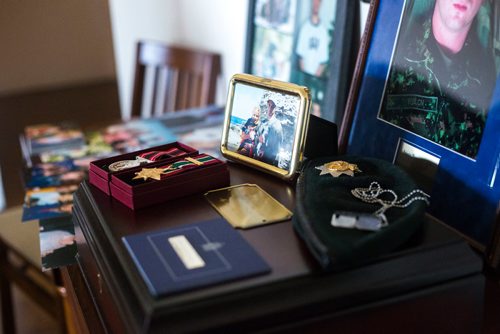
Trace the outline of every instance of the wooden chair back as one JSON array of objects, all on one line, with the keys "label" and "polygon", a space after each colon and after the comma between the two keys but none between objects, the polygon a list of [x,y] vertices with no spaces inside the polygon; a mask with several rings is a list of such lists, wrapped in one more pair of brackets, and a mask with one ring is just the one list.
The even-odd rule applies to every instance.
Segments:
[{"label": "wooden chair back", "polygon": [[198,107],[203,107],[214,103],[217,78],[221,71],[221,64],[220,55],[212,52],[201,51],[175,46],[167,46],[159,43],[140,41],[137,46],[136,64],[131,116],[146,118],[153,116],[158,116],[164,113]]}]

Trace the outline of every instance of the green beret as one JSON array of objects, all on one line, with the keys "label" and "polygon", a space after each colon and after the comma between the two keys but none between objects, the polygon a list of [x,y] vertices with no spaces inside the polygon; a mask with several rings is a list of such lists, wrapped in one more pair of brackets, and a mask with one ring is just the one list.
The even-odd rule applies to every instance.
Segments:
[{"label": "green beret", "polygon": [[[316,159],[307,161],[297,182],[295,211],[292,221],[295,229],[322,267],[327,270],[338,270],[362,264],[394,250],[406,242],[420,228],[427,203],[425,194],[419,191],[413,192],[417,187],[413,180],[401,168],[383,160],[350,156],[336,156]],[[356,188],[369,188],[374,182],[383,189],[394,191],[399,201],[409,194],[413,195],[400,203],[402,207],[390,207],[384,212],[388,225],[374,231],[369,231],[352,228],[336,227],[331,225],[333,212],[361,213],[371,215],[383,206],[379,203],[369,203],[354,196],[352,190]],[[344,161],[357,166],[358,170],[352,167],[346,171],[350,176],[343,173],[336,178],[329,173],[328,162]],[[394,199],[390,192],[385,192],[378,197],[390,202]]]}]

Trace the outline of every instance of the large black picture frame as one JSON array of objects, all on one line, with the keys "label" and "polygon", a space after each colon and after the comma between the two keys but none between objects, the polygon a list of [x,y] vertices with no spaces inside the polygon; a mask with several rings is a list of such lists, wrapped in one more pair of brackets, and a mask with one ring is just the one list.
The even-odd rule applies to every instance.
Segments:
[{"label": "large black picture frame", "polygon": [[[350,0],[321,0],[320,17],[331,17],[331,21],[326,20],[329,26],[328,32],[329,36],[328,58],[323,78],[318,80],[299,70],[299,57],[296,52],[300,28],[310,15],[313,0],[250,0],[246,43],[245,72],[251,74],[294,83],[308,87],[311,91],[313,105],[312,112],[317,116],[340,125],[343,118],[352,71],[352,60],[357,50],[357,39],[353,38],[356,30],[358,2]],[[266,55],[278,70],[262,65]],[[316,105],[321,105],[321,115],[315,114]],[[274,4],[274,10],[269,10]]]},{"label": "large black picture frame", "polygon": [[[409,130],[382,119],[379,113],[382,108],[393,62],[399,49],[397,45],[402,22],[413,22],[405,19],[406,11],[415,0],[405,0],[385,1],[373,0],[371,5],[358,57],[343,124],[340,132],[339,149],[341,153],[376,157],[391,161],[404,167],[416,178],[422,178],[421,187],[426,187],[431,196],[430,214],[446,224],[468,240],[472,246],[485,254],[485,258],[492,267],[499,268],[500,260],[500,218],[498,210],[500,199],[500,181],[498,173],[500,165],[500,84],[497,65],[497,81],[492,88],[492,95],[478,151],[475,156],[469,156]],[[483,3],[490,4],[491,25],[490,32],[495,40],[499,39],[498,28],[500,20],[498,16],[500,6],[491,1],[487,0]],[[496,63],[498,64],[498,52],[491,52],[497,55]],[[430,172],[427,176],[423,171]]]}]

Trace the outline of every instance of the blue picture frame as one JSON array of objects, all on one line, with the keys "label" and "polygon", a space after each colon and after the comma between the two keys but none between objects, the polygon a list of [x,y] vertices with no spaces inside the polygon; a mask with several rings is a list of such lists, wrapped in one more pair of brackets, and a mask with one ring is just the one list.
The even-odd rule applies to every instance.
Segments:
[{"label": "blue picture frame", "polygon": [[[500,86],[498,76],[493,92],[478,152],[475,157],[469,157],[417,134],[394,125],[378,117],[384,96],[387,81],[397,43],[401,20],[408,14],[405,10],[408,0],[376,1],[372,2],[364,37],[360,49],[355,76],[351,90],[340,140],[340,148],[347,154],[374,157],[396,162],[402,145],[410,146],[416,150],[434,158],[438,161],[430,189],[431,203],[428,209],[429,213],[465,236],[478,250],[485,251],[488,247],[493,253],[497,247],[491,245],[495,231],[496,212],[500,199],[500,100]],[[499,24],[500,18],[495,18],[493,25]],[[498,13],[497,8],[492,13]]]}]

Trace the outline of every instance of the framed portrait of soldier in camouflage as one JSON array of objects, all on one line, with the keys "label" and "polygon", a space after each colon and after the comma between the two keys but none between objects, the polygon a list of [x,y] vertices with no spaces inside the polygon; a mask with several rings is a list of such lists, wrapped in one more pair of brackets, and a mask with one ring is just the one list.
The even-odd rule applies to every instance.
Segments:
[{"label": "framed portrait of soldier in camouflage", "polygon": [[495,85],[497,70],[495,66],[492,41],[488,39],[486,28],[490,23],[491,6],[482,6],[483,1],[475,0],[467,3],[439,0],[432,6],[424,6],[423,2],[407,1],[405,6],[385,88],[384,96],[378,115],[380,119],[425,138],[472,159],[476,158],[482,138]]},{"label": "framed portrait of soldier in camouflage", "polygon": [[352,45],[352,37],[355,19],[356,1],[348,0],[250,0],[249,5],[245,72],[262,77],[294,83],[308,87],[311,93],[312,103],[311,114],[339,124],[342,120],[351,71],[351,60],[354,56]]},{"label": "framed portrait of soldier in camouflage", "polygon": [[395,0],[395,1],[372,1],[368,20],[346,113],[348,125],[341,129],[341,149],[350,154],[374,156],[388,160],[405,168],[425,190],[431,194],[429,213],[447,224],[469,240],[476,248],[485,251],[497,227],[495,222],[500,199],[500,88],[498,77],[500,66],[500,4],[493,0],[454,1],[450,0]]}]

